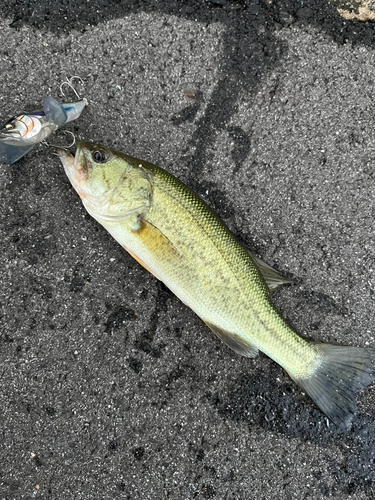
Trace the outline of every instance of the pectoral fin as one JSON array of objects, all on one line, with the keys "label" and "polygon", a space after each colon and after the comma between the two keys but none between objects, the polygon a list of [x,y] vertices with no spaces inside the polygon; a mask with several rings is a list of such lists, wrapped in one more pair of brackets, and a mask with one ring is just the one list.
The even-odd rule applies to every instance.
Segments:
[{"label": "pectoral fin", "polygon": [[[169,263],[173,265],[181,256],[171,241],[155,226],[148,221],[139,216],[135,216],[132,231],[147,248],[154,257],[155,262],[169,261]],[[128,253],[148,271],[160,280],[155,271],[156,270],[151,269],[149,265],[145,263],[141,257],[135,254],[124,246]]]},{"label": "pectoral fin", "polygon": [[123,247],[137,262],[149,272],[156,278],[160,280],[156,274],[150,269],[148,265],[143,262],[140,258],[131,251],[124,246]]},{"label": "pectoral fin", "polygon": [[206,324],[224,343],[238,354],[247,357],[252,358],[258,355],[258,348],[245,339],[234,333],[226,331],[215,325],[206,321],[204,321]]},{"label": "pectoral fin", "polygon": [[262,275],[270,291],[273,292],[278,286],[286,284],[293,283],[293,280],[286,278],[261,259],[251,252],[249,250],[249,253],[255,264],[258,270]]}]

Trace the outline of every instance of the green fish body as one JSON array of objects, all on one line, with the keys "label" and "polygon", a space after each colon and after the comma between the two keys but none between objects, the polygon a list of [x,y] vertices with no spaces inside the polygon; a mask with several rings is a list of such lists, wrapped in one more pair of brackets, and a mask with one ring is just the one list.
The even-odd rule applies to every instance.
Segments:
[{"label": "green fish body", "polygon": [[299,385],[304,388],[331,420],[340,427],[349,426],[355,412],[355,393],[375,380],[375,349],[337,346],[315,343],[302,338],[287,324],[274,307],[270,299],[270,292],[277,286],[288,281],[242,246],[225,225],[205,203],[183,183],[161,168],[101,146],[80,142],[75,157],[62,152],[61,159],[67,174],[88,212],[139,262],[157,278],[163,282],[213,330],[228,346],[241,355],[254,357],[260,350],[280,364]]}]

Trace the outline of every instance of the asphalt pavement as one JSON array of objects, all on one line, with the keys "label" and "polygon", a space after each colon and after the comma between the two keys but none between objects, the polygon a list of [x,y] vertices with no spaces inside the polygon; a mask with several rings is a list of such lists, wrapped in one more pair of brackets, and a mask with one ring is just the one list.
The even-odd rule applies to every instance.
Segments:
[{"label": "asphalt pavement", "polygon": [[[307,3],[287,0],[103,1],[9,0],[0,4],[0,118],[4,122],[14,115],[38,107],[47,94],[64,101],[75,98],[65,86],[66,98],[59,95],[61,81],[78,74],[85,84],[76,88],[90,103],[79,119],[66,127],[79,139],[94,140],[165,168],[191,186],[216,210],[240,241],[296,283],[275,291],[274,300],[279,310],[301,334],[315,340],[348,345],[375,347],[375,233],[374,221],[375,161],[375,23],[343,19],[334,3],[318,0]],[[53,149],[40,145],[13,166],[0,166],[1,205],[0,350],[0,499],[155,500],[215,499],[226,500],[375,499],[375,385],[358,395],[358,416],[349,430],[338,430],[276,364],[262,354],[254,359],[241,358],[214,337],[198,317],[124,251],[87,213],[73,190]],[[61,144],[70,139],[58,133],[49,141]]]}]

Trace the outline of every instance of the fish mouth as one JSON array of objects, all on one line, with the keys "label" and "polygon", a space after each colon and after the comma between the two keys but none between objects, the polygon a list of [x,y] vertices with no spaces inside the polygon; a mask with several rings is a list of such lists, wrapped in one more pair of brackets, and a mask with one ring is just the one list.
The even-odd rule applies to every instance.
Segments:
[{"label": "fish mouth", "polygon": [[76,150],[76,151],[74,156],[77,160],[79,157],[82,153],[82,141],[79,141],[77,145]]},{"label": "fish mouth", "polygon": [[75,158],[73,154],[68,151],[67,149],[59,148],[57,150],[57,156],[60,158],[64,165],[67,163],[73,163]]},{"label": "fish mouth", "polygon": [[91,153],[92,143],[84,141],[79,141],[76,151],[75,156],[74,165],[76,169],[84,173],[88,173],[92,168],[91,163]]},{"label": "fish mouth", "polygon": [[84,151],[88,144],[81,140],[77,145],[75,155],[66,149],[59,148],[57,153],[63,165],[65,172],[73,187],[79,195],[84,203],[87,196],[85,186],[89,171],[91,169],[90,160],[90,152]]},{"label": "fish mouth", "polygon": [[84,148],[90,144],[84,141],[79,141],[76,148],[75,155],[66,149],[59,148],[57,152],[59,157],[65,166],[78,172],[87,173],[91,167],[91,163]]}]

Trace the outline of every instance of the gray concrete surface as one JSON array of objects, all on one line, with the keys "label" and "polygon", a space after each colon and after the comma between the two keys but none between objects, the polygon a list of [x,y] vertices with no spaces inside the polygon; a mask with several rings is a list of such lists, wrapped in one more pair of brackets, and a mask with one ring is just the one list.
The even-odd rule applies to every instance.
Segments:
[{"label": "gray concrete surface", "polygon": [[[240,240],[297,283],[276,292],[275,301],[282,314],[303,334],[316,340],[375,347],[374,176],[375,134],[374,93],[375,71],[374,24],[342,20],[333,4],[317,0],[308,4],[289,1],[213,1],[63,2],[11,0],[0,4],[0,111],[3,122],[16,113],[37,107],[46,94],[59,98],[59,85],[66,76],[79,75],[84,79],[89,108],[69,129],[82,139],[95,140],[164,167],[192,186],[224,219]],[[1,412],[0,499],[233,499],[375,499],[375,387],[369,388],[358,397],[358,417],[349,432],[338,431],[277,365],[263,355],[253,360],[239,357],[214,338],[198,318],[140,266],[86,214],[53,152],[40,146],[14,166],[1,166],[0,395]]]}]

